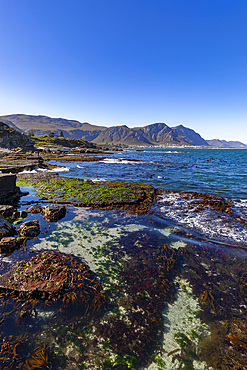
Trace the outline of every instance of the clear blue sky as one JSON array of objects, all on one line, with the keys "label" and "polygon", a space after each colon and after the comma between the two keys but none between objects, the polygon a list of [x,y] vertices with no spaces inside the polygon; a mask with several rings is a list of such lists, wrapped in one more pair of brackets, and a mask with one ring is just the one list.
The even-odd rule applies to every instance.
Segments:
[{"label": "clear blue sky", "polygon": [[18,113],[37,114],[74,119],[100,125],[108,126],[125,124],[130,127],[141,126],[156,122],[164,122],[171,126],[182,124],[197,131],[205,138],[217,138],[247,142],[247,0],[241,0],[105,0],[0,0],[1,29],[0,36],[0,115]]}]

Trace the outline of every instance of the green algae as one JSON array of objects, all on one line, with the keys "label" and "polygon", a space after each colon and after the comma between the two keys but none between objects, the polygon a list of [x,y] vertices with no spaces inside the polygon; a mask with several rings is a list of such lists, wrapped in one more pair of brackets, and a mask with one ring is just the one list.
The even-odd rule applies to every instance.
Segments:
[{"label": "green algae", "polygon": [[18,186],[33,186],[36,190],[38,196],[48,198],[46,199],[52,201],[55,203],[67,203],[79,206],[98,208],[110,207],[135,206],[143,204],[147,207],[151,205],[154,198],[155,192],[154,188],[151,186],[146,186],[121,182],[94,183],[75,178],[56,177],[56,176],[43,179],[31,178],[19,178],[17,181]]}]

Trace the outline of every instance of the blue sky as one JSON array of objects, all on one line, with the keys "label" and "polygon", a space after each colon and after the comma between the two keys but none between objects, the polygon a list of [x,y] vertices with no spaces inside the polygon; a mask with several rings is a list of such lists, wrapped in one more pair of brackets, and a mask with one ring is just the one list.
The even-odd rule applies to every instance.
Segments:
[{"label": "blue sky", "polygon": [[209,0],[72,0],[68,1],[58,0],[0,0],[1,31],[0,36],[0,115],[18,113],[47,115],[53,117],[64,117],[94,124],[108,126],[125,124],[130,127],[141,126],[156,122],[164,122],[171,126],[182,124],[195,130],[207,139],[216,138],[247,142],[247,0]]}]

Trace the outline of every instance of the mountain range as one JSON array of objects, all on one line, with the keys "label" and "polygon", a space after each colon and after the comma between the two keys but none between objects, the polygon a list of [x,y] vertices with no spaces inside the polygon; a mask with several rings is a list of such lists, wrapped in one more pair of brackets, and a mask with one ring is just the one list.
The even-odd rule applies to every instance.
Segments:
[{"label": "mountain range", "polygon": [[64,137],[71,137],[77,139],[81,139],[92,142],[97,144],[112,145],[139,146],[151,146],[155,145],[168,146],[185,146],[226,147],[247,148],[247,145],[239,142],[220,140],[206,140],[193,130],[182,125],[170,127],[164,123],[155,123],[141,127],[130,128],[126,125],[109,127],[93,125],[86,122],[82,123],[75,120],[69,120],[61,118],[53,118],[45,116],[37,116],[20,114],[0,116],[0,120],[6,123],[10,126],[27,134],[31,129],[36,136],[47,135],[52,132],[58,135],[63,132]]}]

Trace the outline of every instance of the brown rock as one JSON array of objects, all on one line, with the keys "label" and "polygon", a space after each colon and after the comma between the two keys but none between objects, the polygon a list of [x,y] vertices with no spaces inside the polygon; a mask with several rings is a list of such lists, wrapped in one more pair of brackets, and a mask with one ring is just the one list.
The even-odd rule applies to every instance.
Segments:
[{"label": "brown rock", "polygon": [[34,206],[32,206],[26,211],[29,213],[31,213],[36,214],[41,213],[42,209],[42,207],[38,205]]},{"label": "brown rock", "polygon": [[61,253],[53,251],[44,251],[31,258],[30,260],[25,260],[18,263],[9,271],[1,276],[0,277],[0,291],[13,293],[24,298],[29,297],[44,299],[55,299],[62,296],[67,291],[75,286],[78,276],[85,271],[86,265],[78,262],[74,257]]},{"label": "brown rock", "polygon": [[24,238],[7,237],[3,237],[0,241],[0,253],[3,254],[10,254],[16,249],[20,247],[26,239]]},{"label": "brown rock", "polygon": [[65,206],[59,205],[49,205],[44,207],[43,208],[41,214],[42,214],[44,218],[48,221],[57,221],[61,219],[65,216],[66,212],[66,210]]},{"label": "brown rock", "polygon": [[26,237],[34,237],[38,236],[40,232],[40,228],[39,223],[37,220],[32,220],[34,221],[27,221],[22,224],[19,228],[18,231],[19,235]]}]

